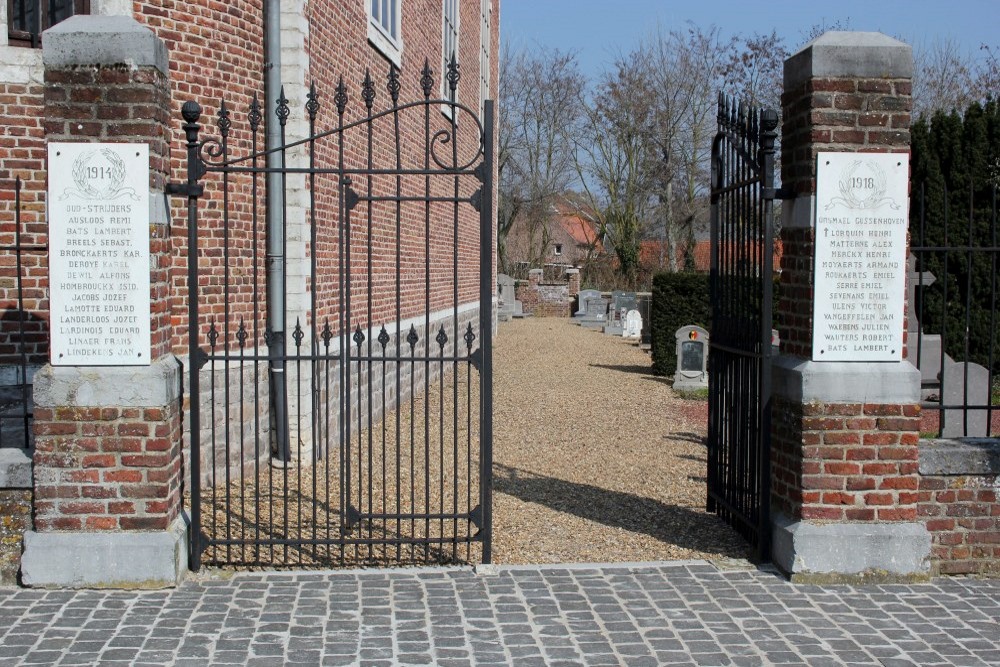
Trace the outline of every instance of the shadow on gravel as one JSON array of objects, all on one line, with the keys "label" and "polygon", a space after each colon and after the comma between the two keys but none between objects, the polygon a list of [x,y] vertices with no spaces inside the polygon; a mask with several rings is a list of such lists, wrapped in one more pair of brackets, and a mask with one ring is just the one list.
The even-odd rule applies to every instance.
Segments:
[{"label": "shadow on gravel", "polygon": [[648,365],[625,365],[603,364],[588,364],[592,368],[599,368],[633,374],[646,375],[653,377],[652,372],[652,367]]},{"label": "shadow on gravel", "polygon": [[494,491],[515,497],[523,501],[544,505],[555,511],[569,513],[591,521],[637,533],[645,533],[662,542],[724,556],[741,558],[746,556],[745,549],[733,546],[734,538],[730,528],[713,515],[678,506],[668,505],[654,499],[536,474],[526,470],[494,463]]}]

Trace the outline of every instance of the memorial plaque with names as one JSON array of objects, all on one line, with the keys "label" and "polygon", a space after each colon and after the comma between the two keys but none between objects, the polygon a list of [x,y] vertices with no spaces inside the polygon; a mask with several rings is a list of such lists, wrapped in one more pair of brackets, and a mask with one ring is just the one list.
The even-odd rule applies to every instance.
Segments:
[{"label": "memorial plaque with names", "polygon": [[905,281],[906,277],[906,239],[908,223],[908,154],[836,153],[824,152],[818,154],[814,270],[813,361],[901,361],[903,349]]},{"label": "memorial plaque with names", "polygon": [[48,191],[51,339],[50,352],[52,365],[101,366],[149,365],[150,361],[149,157],[147,144],[75,143],[52,143],[48,145]]}]

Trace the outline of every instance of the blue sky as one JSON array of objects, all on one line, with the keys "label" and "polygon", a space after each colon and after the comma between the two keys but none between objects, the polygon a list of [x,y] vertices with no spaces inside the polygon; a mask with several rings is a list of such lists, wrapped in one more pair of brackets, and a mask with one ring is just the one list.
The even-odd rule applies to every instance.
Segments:
[{"label": "blue sky", "polygon": [[916,44],[940,37],[952,39],[970,52],[977,52],[981,43],[1000,46],[1000,0],[773,0],[769,2],[724,0],[555,0],[501,0],[501,36],[517,48],[541,44],[577,53],[584,74],[597,75],[612,62],[617,54],[627,52],[631,46],[661,26],[667,31],[691,21],[703,28],[716,25],[726,34],[776,31],[785,38],[787,48],[793,51],[803,44],[805,35],[813,25],[848,21],[851,30],[880,31]]}]

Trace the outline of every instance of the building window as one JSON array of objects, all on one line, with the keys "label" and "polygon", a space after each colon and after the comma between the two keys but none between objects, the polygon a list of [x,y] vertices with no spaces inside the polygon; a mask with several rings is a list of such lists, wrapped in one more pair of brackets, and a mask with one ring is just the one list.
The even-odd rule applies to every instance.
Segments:
[{"label": "building window", "polygon": [[[448,67],[452,60],[459,63],[459,37],[460,21],[459,4],[458,0],[443,0],[442,45],[442,55],[441,82],[442,98],[457,103],[457,90],[453,92],[447,79]],[[453,108],[443,104],[442,110],[450,118]]]},{"label": "building window", "polygon": [[16,46],[39,47],[41,42],[41,32],[76,14],[89,14],[89,0],[7,0],[9,45]]},{"label": "building window", "polygon": [[554,255],[558,256],[562,255],[563,249],[563,245],[558,243],[554,245]]},{"label": "building window", "polygon": [[481,0],[481,24],[480,57],[480,118],[483,114],[485,100],[490,99],[491,48],[492,32],[491,28],[492,18],[492,0]]},{"label": "building window", "polygon": [[368,22],[368,39],[382,54],[398,67],[401,67],[401,58],[403,45],[401,34],[401,5],[404,0],[363,0],[367,6]]}]

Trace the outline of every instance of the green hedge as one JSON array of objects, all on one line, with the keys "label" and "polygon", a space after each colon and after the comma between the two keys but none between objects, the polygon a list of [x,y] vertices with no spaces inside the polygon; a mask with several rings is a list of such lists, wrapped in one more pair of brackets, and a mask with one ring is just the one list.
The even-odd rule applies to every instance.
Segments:
[{"label": "green hedge", "polygon": [[[712,315],[709,273],[659,273],[653,279],[650,325],[653,373],[662,376],[672,376],[676,370],[676,330],[687,325],[698,325],[711,332]],[[775,315],[780,298],[780,275],[776,272],[773,276],[773,311]],[[759,279],[753,283],[759,287]],[[773,327],[777,328],[777,317]]]},{"label": "green hedge", "polygon": [[675,333],[680,327],[688,325],[699,325],[710,331],[711,317],[711,308],[709,294],[709,273],[659,273],[653,277],[650,319],[653,373],[662,376],[672,376],[676,370],[676,346]]}]

